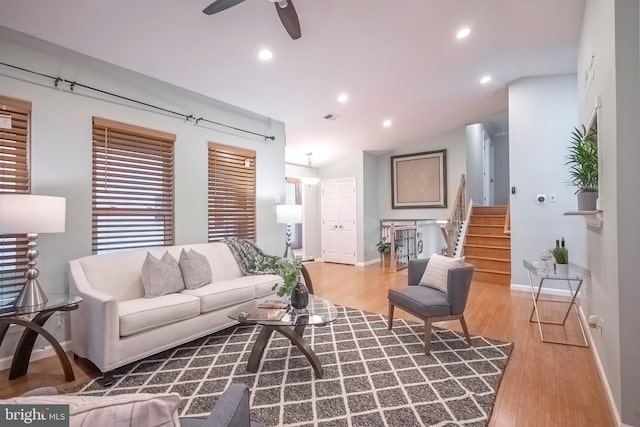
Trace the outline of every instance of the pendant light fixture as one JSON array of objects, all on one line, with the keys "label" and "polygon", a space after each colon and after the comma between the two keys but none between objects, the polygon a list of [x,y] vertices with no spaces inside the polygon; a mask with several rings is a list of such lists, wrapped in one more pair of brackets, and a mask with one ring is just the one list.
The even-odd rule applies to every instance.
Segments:
[{"label": "pendant light fixture", "polygon": [[306,176],[300,178],[300,179],[304,184],[311,185],[316,185],[320,180],[320,178],[312,176],[311,156],[312,154],[311,152],[305,154],[308,158],[308,164],[307,169]]}]

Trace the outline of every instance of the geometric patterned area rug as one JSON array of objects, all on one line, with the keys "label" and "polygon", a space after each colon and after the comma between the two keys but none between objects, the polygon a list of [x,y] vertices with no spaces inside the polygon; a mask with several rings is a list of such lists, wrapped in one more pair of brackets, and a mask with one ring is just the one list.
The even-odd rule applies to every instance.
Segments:
[{"label": "geometric patterned area rug", "polygon": [[307,327],[304,338],[310,341],[324,368],[324,378],[316,379],[305,357],[281,335],[274,333],[261,361],[260,368],[256,374],[245,371],[248,356],[260,330],[259,326],[235,326],[120,368],[115,373],[113,387],[103,388],[94,380],[74,393],[81,395],[108,395],[142,392],[160,393],[175,392],[181,394],[180,416],[207,415],[219,394],[232,382],[243,382],[251,389],[250,400],[252,416],[270,426],[460,426],[486,426],[491,415],[497,391],[512,349],[513,344],[480,337],[472,337],[473,347],[468,347],[463,335],[453,331],[433,328],[430,357],[423,354],[423,325],[395,318],[393,331],[388,331],[385,316],[338,306],[338,319],[330,325],[319,327]]}]

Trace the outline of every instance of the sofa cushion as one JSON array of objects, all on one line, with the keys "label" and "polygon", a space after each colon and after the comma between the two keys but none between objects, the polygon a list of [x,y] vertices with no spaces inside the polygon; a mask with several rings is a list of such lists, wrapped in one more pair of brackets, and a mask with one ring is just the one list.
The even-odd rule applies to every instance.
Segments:
[{"label": "sofa cushion", "polygon": [[196,297],[179,293],[175,293],[150,299],[146,298],[135,299],[121,302],[118,304],[119,312],[120,336],[129,336],[150,329],[182,320],[198,316],[200,313],[200,300]]},{"label": "sofa cushion", "polygon": [[201,304],[201,310],[203,313],[227,307],[255,299],[257,290],[267,295],[265,288],[269,288],[269,293],[274,293],[270,290],[273,285],[274,281],[277,276],[267,275],[258,275],[254,276],[245,276],[238,278],[224,281],[220,281],[209,284],[194,290],[184,290],[182,293],[200,298]]},{"label": "sofa cushion", "polygon": [[148,252],[142,267],[141,276],[146,298],[152,298],[181,291],[185,287],[180,268],[178,263],[169,252],[165,252],[160,261]]},{"label": "sofa cushion", "polygon": [[46,405],[69,404],[69,427],[92,426],[136,426],[179,427],[178,409],[181,397],[177,393],[163,394],[135,393],[137,394],[123,394],[111,396],[82,396],[62,395],[18,397],[0,401],[3,405],[8,404],[31,405]]},{"label": "sofa cushion", "polygon": [[180,254],[179,265],[186,289],[196,289],[209,283],[212,281],[212,274],[209,262],[205,256],[192,249],[188,250],[188,251],[183,248]]},{"label": "sofa cushion", "polygon": [[428,286],[437,289],[446,294],[448,291],[448,269],[457,268],[463,265],[465,258],[454,258],[448,257],[434,253],[430,258],[419,284],[424,286]]}]

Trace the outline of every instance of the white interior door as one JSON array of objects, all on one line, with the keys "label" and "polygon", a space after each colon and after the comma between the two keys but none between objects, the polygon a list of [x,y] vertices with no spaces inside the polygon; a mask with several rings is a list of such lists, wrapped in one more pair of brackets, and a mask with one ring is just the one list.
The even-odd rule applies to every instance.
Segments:
[{"label": "white interior door", "polygon": [[338,182],[322,182],[321,186],[322,204],[321,202],[322,216],[322,246],[323,260],[329,262],[339,262],[339,254],[338,250],[339,244],[338,234],[339,216],[338,189]]},{"label": "white interior door", "polygon": [[323,261],[330,262],[356,264],[356,193],[355,178],[337,180],[323,181],[321,186],[322,214],[322,245]]},{"label": "white interior door", "polygon": [[339,262],[349,264],[355,264],[356,260],[356,244],[357,240],[356,235],[356,202],[355,193],[356,195],[355,179],[349,179],[338,182],[339,218],[338,228],[339,232]]}]

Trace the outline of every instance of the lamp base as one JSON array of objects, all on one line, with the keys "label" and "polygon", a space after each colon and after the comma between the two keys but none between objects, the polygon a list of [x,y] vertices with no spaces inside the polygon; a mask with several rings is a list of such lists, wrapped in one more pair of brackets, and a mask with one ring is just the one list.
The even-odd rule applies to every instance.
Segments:
[{"label": "lamp base", "polygon": [[37,279],[28,279],[19,295],[14,304],[14,307],[28,307],[35,306],[44,305],[48,300],[44,292],[38,283]]}]

